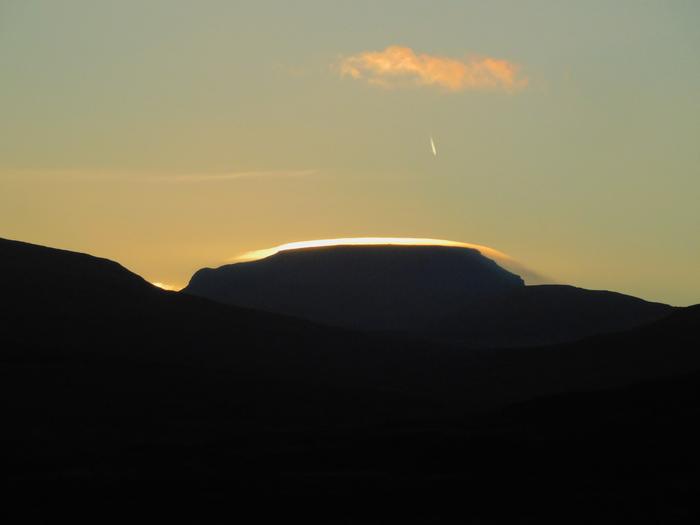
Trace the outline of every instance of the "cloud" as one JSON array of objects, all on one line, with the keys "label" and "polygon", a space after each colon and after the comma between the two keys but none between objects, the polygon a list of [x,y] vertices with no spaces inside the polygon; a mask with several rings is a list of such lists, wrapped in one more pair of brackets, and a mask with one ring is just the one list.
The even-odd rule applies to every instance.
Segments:
[{"label": "cloud", "polygon": [[336,246],[400,245],[407,246],[441,246],[466,248],[478,250],[481,254],[495,261],[504,268],[522,277],[527,285],[540,284],[554,284],[555,280],[533,271],[524,265],[515,260],[509,255],[487,246],[443,239],[425,238],[386,237],[354,237],[348,238],[320,239],[285,243],[271,248],[249,251],[228,260],[228,262],[242,262],[258,260],[271,256],[283,251],[317,247]]},{"label": "cloud", "polygon": [[523,88],[527,85],[528,79],[519,75],[520,67],[508,61],[489,57],[471,57],[463,60],[426,54],[416,54],[411,48],[399,46],[391,46],[381,51],[368,51],[343,58],[339,66],[339,71],[342,76],[365,80],[372,84],[390,88],[410,84],[422,86],[435,86],[454,92],[469,90],[502,90],[511,92]]},{"label": "cloud", "polygon": [[6,174],[0,170],[0,177],[14,179],[24,179],[28,177],[43,178],[56,181],[71,182],[125,182],[148,183],[195,183],[220,182],[240,179],[259,178],[286,178],[311,176],[317,174],[317,170],[312,169],[300,170],[267,170],[214,173],[210,172],[177,174],[167,173],[156,173],[140,171],[132,171],[94,170],[83,169],[79,170],[15,170]]}]

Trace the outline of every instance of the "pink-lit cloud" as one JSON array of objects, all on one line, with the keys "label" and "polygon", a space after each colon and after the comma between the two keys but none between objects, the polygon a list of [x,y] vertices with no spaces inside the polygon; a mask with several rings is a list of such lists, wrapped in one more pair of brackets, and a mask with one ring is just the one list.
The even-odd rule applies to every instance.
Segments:
[{"label": "pink-lit cloud", "polygon": [[391,46],[381,51],[367,51],[343,58],[339,66],[340,76],[347,76],[387,88],[403,86],[409,84],[438,87],[453,92],[469,90],[500,90],[512,92],[527,86],[527,79],[520,74],[520,66],[506,60],[487,57],[470,57],[461,59],[432,55],[424,53],[416,54],[411,48],[399,46]]}]

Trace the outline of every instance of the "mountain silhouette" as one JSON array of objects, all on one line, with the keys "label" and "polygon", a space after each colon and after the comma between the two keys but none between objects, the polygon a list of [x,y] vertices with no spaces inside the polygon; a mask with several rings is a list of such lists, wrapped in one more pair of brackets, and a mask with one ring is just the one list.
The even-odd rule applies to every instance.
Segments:
[{"label": "mountain silhouette", "polygon": [[0,488],[6,496],[3,517],[16,505],[20,518],[9,522],[42,523],[70,515],[72,522],[120,522],[134,517],[181,522],[257,521],[302,516],[307,523],[541,522],[566,515],[568,523],[693,522],[698,512],[697,488],[700,390],[700,306],[675,309],[661,319],[634,328],[547,347],[477,350],[468,345],[382,334],[365,334],[155,288],[117,263],[86,255],[0,239],[0,409],[4,429],[0,437]]},{"label": "mountain silhouette", "polygon": [[667,315],[672,307],[612,292],[593,291],[562,285],[525,286],[522,279],[472,248],[434,246],[334,246],[283,251],[263,259],[226,265],[216,269],[205,268],[196,272],[184,292],[226,303],[300,317],[330,325],[362,330],[403,332],[448,341],[457,341],[480,347],[521,346],[571,341],[590,335],[629,328]]},{"label": "mountain silhouette", "polygon": [[336,246],[330,247],[283,251],[264,259],[197,271],[184,292],[232,304],[244,305],[263,310],[281,312],[333,325],[364,329],[399,330],[418,325],[423,326],[431,319],[450,314],[454,304],[477,302],[492,295],[524,286],[521,278],[503,269],[476,250],[441,247],[406,246]]}]

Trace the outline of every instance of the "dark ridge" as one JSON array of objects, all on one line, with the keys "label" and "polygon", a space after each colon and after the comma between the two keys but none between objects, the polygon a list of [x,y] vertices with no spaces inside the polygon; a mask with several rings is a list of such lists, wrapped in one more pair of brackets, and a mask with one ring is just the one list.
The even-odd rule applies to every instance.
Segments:
[{"label": "dark ridge", "polygon": [[[2,262],[2,273],[0,273],[0,284],[4,296],[22,300],[14,304],[3,303],[3,307],[18,313],[25,309],[33,312],[43,309],[58,315],[84,305],[87,300],[104,307],[114,310],[127,307],[119,301],[129,293],[149,294],[152,286],[139,276],[130,272],[116,262],[80,253],[34,245],[17,241],[0,239],[0,258]],[[140,306],[129,304],[131,308]]]},{"label": "dark ridge", "polygon": [[[0,321],[0,334],[31,346],[53,346],[60,344],[90,352],[100,348],[109,353],[133,347],[146,354],[159,353],[161,357],[174,357],[186,342],[194,347],[200,342],[193,339],[207,336],[207,329],[211,328],[215,339],[224,337],[224,332],[233,343],[239,336],[249,338],[258,331],[264,330],[268,337],[275,333],[288,334],[319,330],[309,323],[279,315],[219,304],[200,298],[163,290],[154,286],[115,262],[85,254],[51,248],[0,238]],[[169,340],[179,334],[183,339],[166,350]]]},{"label": "dark ridge", "polygon": [[589,290],[566,285],[537,285],[524,287],[492,298],[480,304],[475,308],[466,308],[456,316],[440,320],[435,327],[433,336],[460,341],[471,346],[486,347],[500,347],[533,346],[560,343],[578,340],[592,335],[622,331],[663,318],[675,310],[667,304],[651,302],[620,293],[600,290]]}]

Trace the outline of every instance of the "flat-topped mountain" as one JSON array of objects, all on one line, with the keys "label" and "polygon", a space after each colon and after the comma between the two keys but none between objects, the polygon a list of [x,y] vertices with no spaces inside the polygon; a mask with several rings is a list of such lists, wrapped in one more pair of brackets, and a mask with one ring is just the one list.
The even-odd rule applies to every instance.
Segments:
[{"label": "flat-topped mountain", "polygon": [[521,278],[472,248],[445,246],[340,246],[287,250],[259,260],[226,265],[216,269],[205,268],[195,273],[184,292],[230,304],[296,316],[331,325],[363,330],[404,332],[446,340],[466,342],[476,346],[517,346],[568,341],[599,333],[629,328],[664,316],[671,310],[669,306],[611,292],[598,292],[562,285],[526,286]]},{"label": "flat-topped mountain", "polygon": [[197,272],[183,291],[222,302],[289,314],[333,325],[376,330],[402,330],[413,327],[427,328],[426,324],[454,313],[455,305],[474,304],[502,293],[524,287],[523,279],[505,270],[473,249],[432,246],[335,246],[284,251],[261,260],[234,264],[215,269],[204,269]]}]

